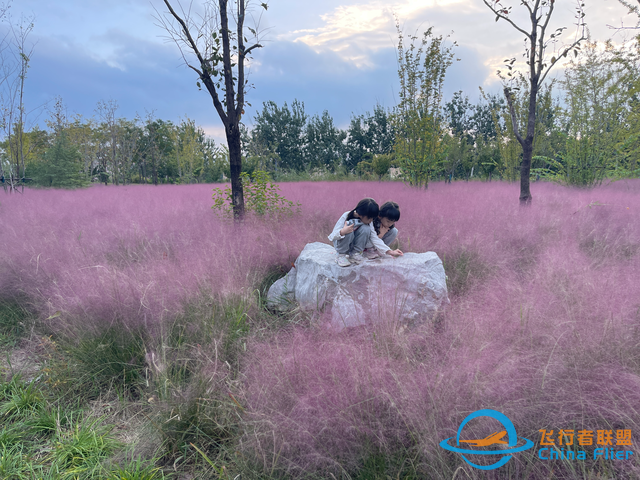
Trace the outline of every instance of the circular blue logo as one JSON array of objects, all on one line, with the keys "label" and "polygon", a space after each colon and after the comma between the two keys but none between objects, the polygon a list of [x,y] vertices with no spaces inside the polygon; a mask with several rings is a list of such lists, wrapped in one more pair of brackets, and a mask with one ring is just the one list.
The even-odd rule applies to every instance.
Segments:
[{"label": "circular blue logo", "polygon": [[[482,470],[492,470],[500,467],[507,463],[512,456],[512,454],[529,449],[534,445],[530,439],[520,438],[526,442],[523,446],[517,447],[518,439],[514,425],[508,417],[502,413],[495,410],[487,409],[482,409],[474,412],[467,416],[460,425],[457,432],[456,441],[457,446],[450,445],[449,442],[453,437],[448,438],[440,442],[440,446],[449,451],[460,453],[462,457],[469,465]],[[496,432],[483,439],[473,440],[460,440],[460,436],[463,428],[469,421],[479,417],[488,417],[493,418],[503,424],[504,430],[500,432]],[[464,455],[504,455],[498,462],[486,466],[474,464]],[[495,444],[503,444],[509,448],[498,450],[476,450],[460,448],[460,441],[477,446],[487,446]],[[501,439],[506,435],[507,441]]]}]

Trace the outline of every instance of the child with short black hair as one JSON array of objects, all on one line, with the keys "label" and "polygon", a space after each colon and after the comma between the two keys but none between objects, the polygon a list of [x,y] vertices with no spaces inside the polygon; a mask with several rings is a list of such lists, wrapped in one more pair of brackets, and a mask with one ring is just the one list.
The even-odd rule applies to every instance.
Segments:
[{"label": "child with short black hair", "polygon": [[375,235],[371,235],[370,240],[365,247],[364,256],[369,259],[377,258],[382,254],[388,254],[394,256],[404,255],[402,251],[398,249],[392,250],[389,246],[397,237],[399,232],[394,224],[400,219],[400,211],[399,206],[396,202],[388,201],[383,204],[380,208],[378,217],[374,219],[372,223]]}]

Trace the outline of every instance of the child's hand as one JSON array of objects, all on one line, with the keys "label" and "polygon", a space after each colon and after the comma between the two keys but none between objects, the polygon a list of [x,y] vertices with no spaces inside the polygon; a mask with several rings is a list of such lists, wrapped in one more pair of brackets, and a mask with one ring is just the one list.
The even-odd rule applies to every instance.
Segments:
[{"label": "child's hand", "polygon": [[350,224],[348,224],[348,221],[345,221],[344,227],[339,232],[341,236],[345,236],[355,231],[359,226],[358,227],[354,227],[354,225]]},{"label": "child's hand", "polygon": [[395,250],[388,250],[386,253],[386,254],[391,255],[395,257],[402,256],[403,254],[403,252],[401,250],[397,249]]}]

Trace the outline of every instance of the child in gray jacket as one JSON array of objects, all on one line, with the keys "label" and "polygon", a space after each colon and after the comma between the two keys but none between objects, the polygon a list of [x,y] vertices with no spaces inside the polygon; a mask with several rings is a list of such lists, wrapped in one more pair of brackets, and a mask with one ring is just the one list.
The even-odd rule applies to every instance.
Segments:
[{"label": "child in gray jacket", "polygon": [[361,200],[353,210],[346,212],[340,217],[328,239],[333,242],[335,248],[338,254],[337,261],[338,265],[345,267],[351,265],[351,263],[359,263],[363,261],[362,253],[371,235],[372,229],[371,224],[374,219],[378,217],[379,211],[378,204],[371,198],[366,198]]}]

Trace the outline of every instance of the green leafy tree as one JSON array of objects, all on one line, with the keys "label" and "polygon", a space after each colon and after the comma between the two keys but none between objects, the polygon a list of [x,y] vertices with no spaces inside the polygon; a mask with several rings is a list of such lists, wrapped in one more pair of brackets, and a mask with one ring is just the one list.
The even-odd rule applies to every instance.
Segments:
[{"label": "green leafy tree", "polygon": [[305,129],[305,148],[304,152],[306,168],[323,168],[333,172],[340,165],[341,161],[345,156],[345,150],[343,142],[348,134],[336,128],[329,113],[325,110],[321,117],[315,115],[309,119]]},{"label": "green leafy tree", "polygon": [[451,182],[455,176],[461,176],[465,178],[469,178],[474,167],[476,158],[474,154],[475,133],[473,122],[473,106],[466,95],[459,91],[454,94],[452,99],[443,106],[448,126],[448,133],[445,137],[446,150],[442,164],[442,170],[445,175],[445,181]]},{"label": "green leafy tree", "polygon": [[215,144],[213,139],[204,138],[202,147],[204,160],[203,161],[203,169],[201,177],[203,182],[210,183],[222,182],[225,171],[229,170],[229,163],[227,150]]},{"label": "green leafy tree", "polygon": [[363,160],[366,153],[370,153],[374,155],[387,154],[392,152],[395,139],[395,131],[390,116],[380,104],[376,104],[372,113],[367,112],[366,114],[352,117],[347,133],[346,146],[346,152],[344,160],[344,164],[347,170],[352,170]]},{"label": "green leafy tree", "polygon": [[[21,133],[23,137],[21,141],[23,150],[24,168],[23,172],[28,183],[33,177],[33,173],[41,164],[44,153],[49,147],[49,134],[46,130],[42,130],[37,125],[30,131]],[[17,141],[10,136],[0,143],[0,173],[13,171],[15,157],[10,155],[11,151],[10,149],[11,143]],[[6,186],[6,178],[4,186]]]},{"label": "green leafy tree", "polygon": [[378,177],[378,181],[382,180],[382,177],[388,174],[394,157],[390,154],[378,154],[373,157],[371,164],[373,173],[375,173]]},{"label": "green leafy tree", "polygon": [[607,42],[602,49],[597,43],[588,43],[577,58],[571,61],[565,72],[565,77],[561,84],[564,90],[566,106],[562,120],[566,134],[566,150],[560,161],[555,163],[551,169],[552,177],[571,185],[588,186],[598,184],[613,171],[624,172],[630,165],[623,152],[621,157],[621,146],[629,144],[629,138],[633,136],[633,131],[630,127],[636,110],[637,100],[634,90],[638,85],[637,58],[625,48],[619,49]]},{"label": "green leafy tree", "polygon": [[[455,149],[463,150],[459,155],[461,157],[459,174],[469,178],[474,175],[484,175],[490,182],[493,175],[502,173],[500,167],[501,163],[500,148],[505,145],[497,140],[499,133],[506,130],[504,119],[505,107],[505,101],[498,95],[486,94],[480,87],[481,100],[472,106],[462,95],[460,91],[458,96],[459,100],[450,107],[445,106],[452,133],[457,139],[451,147],[453,151],[447,154],[455,156]],[[457,98],[455,93],[452,101]],[[466,140],[467,146],[462,142]],[[469,143],[473,148],[468,148]]]},{"label": "green leafy tree", "polygon": [[362,157],[362,159],[356,166],[355,170],[359,177],[363,175],[367,176],[368,175],[373,173],[373,160],[374,156],[371,152],[366,152]]},{"label": "green leafy tree", "polygon": [[504,100],[498,95],[486,94],[480,89],[482,98],[484,102],[481,101],[473,106],[473,111],[471,119],[471,124],[477,138],[481,135],[485,141],[495,140],[497,134],[496,130],[497,126],[494,120],[493,111],[498,111],[504,108]]},{"label": "green leafy tree", "polygon": [[279,107],[275,102],[271,101],[264,102],[262,111],[257,114],[254,120],[254,126],[252,134],[256,143],[262,146],[263,151],[277,154],[269,157],[275,162],[272,167],[277,176],[279,169],[301,171],[306,167],[304,163],[305,137],[305,128],[308,117],[304,110],[304,103],[294,99],[290,108],[285,101],[283,107]]},{"label": "green leafy tree", "polygon": [[173,150],[176,157],[176,163],[178,175],[181,183],[192,183],[197,181],[202,173],[204,168],[205,157],[204,144],[205,134],[203,130],[195,124],[193,120],[186,118],[173,130],[174,141],[175,145]]},{"label": "green leafy tree", "polygon": [[634,48],[620,49],[616,52],[616,62],[624,67],[624,76],[621,80],[621,84],[627,87],[627,96],[626,121],[622,125],[623,130],[617,145],[618,155],[618,160],[616,164],[616,171],[611,173],[615,176],[636,177],[640,176],[640,35],[635,38]]},{"label": "green leafy tree", "polygon": [[55,129],[58,124],[63,124],[65,133],[69,139],[70,143],[76,146],[81,155],[83,162],[83,171],[87,177],[91,178],[92,172],[97,169],[98,163],[99,135],[97,135],[95,122],[91,119],[86,120],[79,114],[74,117],[72,121],[65,118],[63,122],[59,121],[60,116],[55,113],[53,119],[47,124],[51,129]]},{"label": "green leafy tree", "polygon": [[116,112],[118,108],[118,104],[114,99],[107,101],[99,101],[96,109],[101,119],[99,131],[100,143],[98,153],[98,158],[100,163],[101,171],[105,172],[110,172],[110,176],[102,175],[106,186],[109,176],[113,184],[118,185],[121,183],[123,175],[120,159],[119,144],[121,135],[121,131]]},{"label": "green leafy tree", "polygon": [[405,39],[397,23],[399,39],[398,50],[398,73],[400,81],[399,102],[392,117],[396,135],[394,150],[395,156],[407,180],[413,185],[427,187],[429,180],[436,171],[445,154],[445,146],[443,142],[444,131],[446,126],[442,111],[442,90],[447,69],[454,59],[452,48],[444,45],[445,39],[441,36],[434,36],[431,27],[424,33],[418,47],[416,44],[417,36],[409,36],[410,45],[405,48]]},{"label": "green leafy tree", "polygon": [[150,173],[153,185],[158,185],[163,179],[167,181],[169,177],[174,178],[178,176],[174,152],[175,146],[174,141],[173,126],[172,122],[153,119],[149,117],[146,122],[140,142],[140,147],[138,151],[139,159],[138,163],[141,177],[144,182]]},{"label": "green leafy tree", "polygon": [[121,181],[123,184],[132,183],[132,177],[136,169],[136,162],[138,151],[141,146],[141,140],[143,133],[142,127],[138,124],[139,119],[129,120],[121,118],[118,121],[119,143],[118,141],[119,161],[120,163],[118,169],[121,174]]},{"label": "green leafy tree", "polygon": [[80,153],[75,146],[71,144],[66,134],[62,131],[56,138],[54,144],[48,149],[44,155],[43,161],[34,168],[34,181],[39,185],[47,187],[66,188],[77,188],[89,185],[89,180],[83,172],[83,163]]}]

